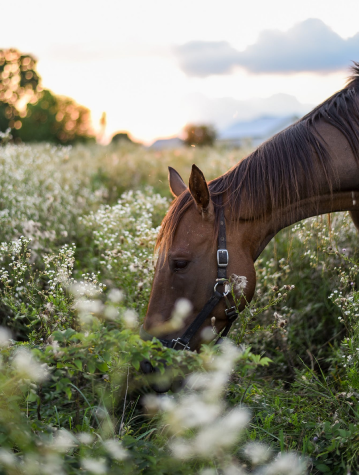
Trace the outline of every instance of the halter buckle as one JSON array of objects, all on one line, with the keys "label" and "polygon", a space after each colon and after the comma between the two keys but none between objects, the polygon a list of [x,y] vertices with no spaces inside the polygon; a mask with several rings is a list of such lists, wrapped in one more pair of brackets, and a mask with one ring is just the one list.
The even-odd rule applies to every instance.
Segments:
[{"label": "halter buckle", "polygon": [[227,267],[229,261],[229,257],[228,250],[226,249],[218,249],[217,252],[217,264],[219,268]]},{"label": "halter buckle", "polygon": [[[172,344],[171,348],[174,349],[190,350],[189,344],[188,343],[184,343],[182,342],[180,337],[176,339],[174,339],[172,340]],[[176,348],[177,343],[179,346],[180,344],[182,348]]]}]

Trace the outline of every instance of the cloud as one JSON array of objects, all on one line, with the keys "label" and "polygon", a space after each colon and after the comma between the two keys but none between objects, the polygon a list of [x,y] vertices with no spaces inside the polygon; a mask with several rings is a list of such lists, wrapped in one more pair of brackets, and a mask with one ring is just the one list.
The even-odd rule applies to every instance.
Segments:
[{"label": "cloud", "polygon": [[238,51],[232,48],[226,41],[218,42],[192,41],[181,46],[177,46],[174,48],[174,52],[178,59],[182,70],[189,76],[197,76],[204,77],[213,74],[225,74],[231,72],[231,70],[238,62]]},{"label": "cloud", "polygon": [[286,32],[275,30],[266,30],[261,33],[256,43],[247,47],[244,51],[239,51],[230,46],[228,42],[216,42],[194,41],[175,47],[174,52],[182,69],[187,75],[203,77],[213,74],[228,74],[236,67],[242,67],[253,73],[279,73],[314,72],[322,73],[335,71],[347,68],[352,60],[359,60],[359,33],[345,40],[319,19],[308,19],[294,26]]}]

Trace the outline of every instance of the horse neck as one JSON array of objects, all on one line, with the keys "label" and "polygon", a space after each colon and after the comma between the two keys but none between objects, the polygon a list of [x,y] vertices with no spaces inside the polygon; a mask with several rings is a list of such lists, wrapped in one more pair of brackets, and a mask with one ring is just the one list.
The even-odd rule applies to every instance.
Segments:
[{"label": "horse neck", "polygon": [[[254,219],[249,227],[252,236],[256,236],[252,248],[254,261],[273,237],[282,229],[306,218],[338,211],[351,211],[352,217],[359,216],[359,167],[358,162],[345,138],[336,128],[324,123],[319,123],[317,129],[330,151],[332,172],[335,180],[329,180],[318,162],[318,158],[313,152],[314,172],[318,178],[318,193],[313,196],[306,196],[304,191],[302,196],[296,201],[284,208],[271,210],[263,219]],[[306,190],[305,176],[303,175],[300,181],[293,184],[302,190]]]}]

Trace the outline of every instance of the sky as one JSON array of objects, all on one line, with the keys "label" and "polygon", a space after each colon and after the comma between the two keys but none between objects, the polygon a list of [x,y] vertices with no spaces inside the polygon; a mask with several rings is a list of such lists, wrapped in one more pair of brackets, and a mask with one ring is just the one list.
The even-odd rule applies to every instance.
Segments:
[{"label": "sky", "polygon": [[187,122],[210,123],[221,129],[238,120],[247,120],[263,114],[303,114],[344,86],[349,75],[351,59],[359,61],[359,0],[305,0],[289,2],[284,0],[223,0],[215,2],[199,0],[130,0],[95,0],[32,0],[16,0],[16,9],[13,2],[1,2],[0,48],[15,48],[36,56],[43,86],[58,94],[71,97],[91,110],[95,130],[99,130],[99,120],[104,111],[107,116],[106,141],[117,131],[128,131],[133,138],[149,144],[156,138],[178,135]]}]

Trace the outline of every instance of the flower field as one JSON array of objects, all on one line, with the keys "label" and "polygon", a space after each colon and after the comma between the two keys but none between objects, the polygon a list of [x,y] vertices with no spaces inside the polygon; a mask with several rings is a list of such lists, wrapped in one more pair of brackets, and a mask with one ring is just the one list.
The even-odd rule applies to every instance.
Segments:
[{"label": "flower field", "polygon": [[[169,164],[187,179],[192,163],[198,164],[209,180],[223,173],[246,155],[240,150],[195,148],[156,152],[130,144],[78,146],[71,149],[46,145],[18,146],[7,144],[0,148],[0,474],[191,474],[212,475],[259,474],[358,473],[359,429],[359,322],[358,235],[347,213],[311,218],[282,231],[269,244],[256,263],[257,287],[255,298],[241,315],[221,349],[206,345],[200,354],[163,349],[158,341],[144,342],[138,337],[139,326],[145,316],[154,270],[153,250],[160,223],[171,201],[166,178]],[[168,377],[165,362],[175,382],[186,377],[186,384],[182,390],[158,396],[150,385]],[[145,377],[138,369],[143,357],[155,361],[160,373]],[[235,287],[243,284],[239,278],[232,280]]]}]

